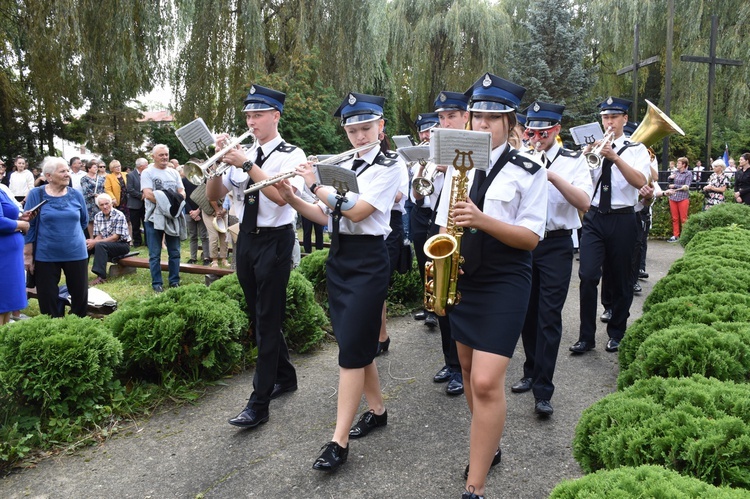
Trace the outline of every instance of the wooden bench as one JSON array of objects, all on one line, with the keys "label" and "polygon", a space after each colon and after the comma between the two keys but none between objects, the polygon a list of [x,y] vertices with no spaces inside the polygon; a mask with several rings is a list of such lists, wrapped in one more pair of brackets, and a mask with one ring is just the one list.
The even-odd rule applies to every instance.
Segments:
[{"label": "wooden bench", "polygon": [[[109,277],[117,277],[135,272],[137,268],[149,269],[149,259],[130,255],[137,255],[137,252],[114,259],[108,273]],[[229,275],[235,272],[232,268],[213,267],[193,264],[180,263],[180,273],[197,274],[203,274],[207,285],[223,276]],[[162,271],[169,271],[168,262],[161,261],[160,264]]]}]

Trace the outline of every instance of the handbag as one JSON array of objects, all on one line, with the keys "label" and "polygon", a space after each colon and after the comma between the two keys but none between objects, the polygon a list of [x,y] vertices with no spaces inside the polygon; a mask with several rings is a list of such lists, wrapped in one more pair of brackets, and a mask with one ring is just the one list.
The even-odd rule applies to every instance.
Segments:
[{"label": "handbag", "polygon": [[194,189],[190,195],[190,199],[208,216],[213,216],[215,212],[206,195],[206,184],[202,183]]},{"label": "handbag", "polygon": [[411,244],[403,244],[399,255],[399,259],[398,264],[396,269],[398,273],[403,274],[409,273],[412,269],[412,262],[413,256],[412,251]]}]

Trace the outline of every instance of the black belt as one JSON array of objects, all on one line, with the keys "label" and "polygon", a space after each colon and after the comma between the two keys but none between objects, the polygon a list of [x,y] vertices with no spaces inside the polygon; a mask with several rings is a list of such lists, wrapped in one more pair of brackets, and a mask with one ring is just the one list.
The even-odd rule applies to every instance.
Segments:
[{"label": "black belt", "polygon": [[288,230],[292,229],[292,223],[276,227],[257,227],[249,233],[254,234],[259,234],[264,233],[284,230]]},{"label": "black belt", "polygon": [[570,236],[572,235],[572,230],[570,229],[559,229],[561,230],[545,231],[544,239],[552,238]]},{"label": "black belt", "polygon": [[626,207],[618,209],[610,209],[608,212],[600,211],[598,207],[591,205],[590,207],[590,211],[603,214],[634,214],[634,207]]}]

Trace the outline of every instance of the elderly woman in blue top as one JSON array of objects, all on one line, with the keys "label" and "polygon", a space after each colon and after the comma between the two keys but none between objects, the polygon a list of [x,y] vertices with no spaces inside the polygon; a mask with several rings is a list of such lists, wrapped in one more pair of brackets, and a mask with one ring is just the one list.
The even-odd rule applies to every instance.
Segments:
[{"label": "elderly woman in blue top", "polygon": [[24,262],[27,270],[35,275],[40,312],[55,317],[62,317],[64,310],[58,304],[58,287],[62,270],[65,274],[66,284],[71,297],[71,313],[82,317],[86,316],[88,297],[88,256],[84,233],[88,223],[88,214],[85,201],[82,194],[69,186],[70,174],[67,162],[63,158],[49,157],[43,161],[41,174],[49,184],[31,190],[27,197],[27,206],[32,207],[44,200],[48,202],[40,208],[38,215],[31,221],[29,230],[25,237]]}]

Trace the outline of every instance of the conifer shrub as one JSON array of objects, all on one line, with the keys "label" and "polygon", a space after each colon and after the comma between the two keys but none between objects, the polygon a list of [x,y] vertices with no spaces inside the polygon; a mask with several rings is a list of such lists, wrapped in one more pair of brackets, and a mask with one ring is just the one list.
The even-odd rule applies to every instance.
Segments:
[{"label": "conifer shrub", "polygon": [[[723,252],[729,256],[720,256],[715,249],[714,254],[710,254],[708,249],[699,251],[686,251],[684,256],[674,261],[669,270],[669,274],[676,274],[691,270],[702,270],[706,273],[712,272],[718,267],[729,268],[750,275],[750,260],[745,260],[734,258],[731,254],[731,250]],[[719,246],[726,250],[728,246]]]},{"label": "conifer shrub", "polygon": [[710,209],[690,216],[682,229],[680,236],[680,243],[685,247],[697,233],[719,227],[737,226],[744,229],[750,229],[750,207],[744,204],[732,203],[724,203],[712,207]]},{"label": "conifer shrub", "polygon": [[708,268],[698,268],[690,269],[677,273],[670,272],[656,283],[651,292],[644,302],[643,307],[644,313],[649,311],[655,304],[663,302],[671,298],[717,292],[729,292],[746,293],[750,292],[750,276],[732,267],[719,266]]},{"label": "conifer shrub", "polygon": [[123,345],[125,356],[125,370],[130,376],[150,381],[162,381],[172,376],[189,381],[212,381],[234,370],[241,362],[243,349],[239,339],[248,332],[248,319],[235,300],[226,300],[226,295],[200,284],[193,284],[170,289],[163,293],[127,302],[116,312],[107,317],[106,323]]},{"label": "conifer shrub", "polygon": [[392,281],[390,285],[387,297],[389,313],[396,314],[404,314],[423,304],[424,285],[421,279],[417,266],[416,257],[412,262],[412,270],[405,274],[394,273]]},{"label": "conifer shrub", "polygon": [[729,380],[741,383],[750,381],[750,323],[715,323],[711,326],[703,324],[683,324],[656,331],[645,339],[637,351],[635,360],[625,369],[621,369],[618,378],[618,389],[623,389],[631,385],[636,381],[654,376],[669,377],[689,377],[696,374],[721,380]]},{"label": "conifer shrub", "polygon": [[[728,257],[735,256],[736,252],[747,251],[750,246],[750,230],[745,229],[735,225],[724,227],[718,227],[696,233],[693,237],[690,242],[685,244],[685,254],[704,254]],[[724,249],[725,248],[731,249],[727,254],[723,254],[723,252],[715,253],[715,251]]]},{"label": "conifer shrub", "polygon": [[[296,269],[291,272],[286,291],[286,311],[282,329],[289,347],[301,353],[306,352],[321,342],[330,328],[330,322],[322,307],[316,301],[311,283]],[[229,298],[238,302],[245,313],[249,314],[246,300],[236,274],[231,274],[220,279],[211,284],[210,288],[226,294]],[[251,333],[248,338],[249,342],[254,344],[254,337]]]},{"label": "conifer shrub", "polygon": [[750,385],[712,379],[695,375],[689,378],[668,378],[654,377],[638,381],[627,389],[610,394],[585,410],[577,426],[573,443],[573,455],[585,472],[646,464],[660,465],[686,476],[692,476],[713,485],[750,488]]},{"label": "conifer shrub", "polygon": [[601,470],[578,479],[561,482],[551,491],[550,499],[582,499],[643,498],[694,499],[734,499],[747,498],[749,493],[745,490],[714,486],[692,477],[685,476],[661,466],[643,465],[636,467],[622,467],[610,470]]},{"label": "conifer shrub", "polygon": [[689,324],[704,324],[711,325],[715,323],[736,321],[741,322],[750,322],[750,295],[741,293],[714,292],[687,296],[675,297],[654,305],[629,327],[619,347],[619,365],[621,370],[626,370],[636,357],[636,353],[643,342],[656,331],[674,326]]},{"label": "conifer shrub", "polygon": [[327,249],[319,250],[305,256],[301,259],[297,270],[312,284],[316,300],[323,308],[327,315],[328,312],[328,300],[327,289],[326,266],[329,250]]}]

